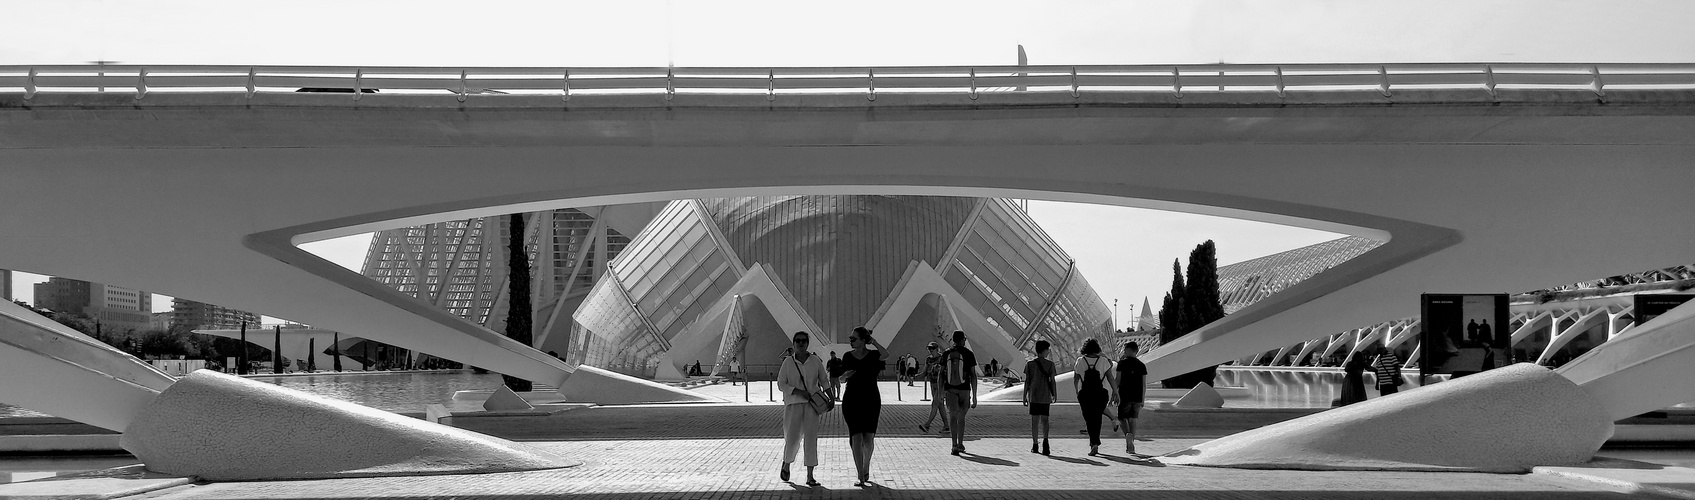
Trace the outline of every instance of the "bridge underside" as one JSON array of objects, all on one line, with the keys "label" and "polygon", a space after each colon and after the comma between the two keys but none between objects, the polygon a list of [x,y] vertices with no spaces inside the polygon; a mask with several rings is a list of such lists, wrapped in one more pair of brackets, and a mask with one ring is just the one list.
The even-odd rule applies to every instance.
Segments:
[{"label": "bridge underside", "polygon": [[1338,331],[1416,313],[1418,293],[1521,291],[1690,262],[1695,242],[1684,229],[1695,214],[1686,193],[1695,180],[1695,98],[1684,92],[1613,93],[1605,104],[1580,94],[1543,103],[1445,104],[1434,98],[1409,104],[1283,105],[1189,101],[1181,103],[1042,102],[962,105],[883,97],[849,106],[821,97],[817,108],[750,108],[652,104],[619,108],[467,107],[450,99],[373,96],[241,105],[233,98],[160,94],[142,103],[125,96],[0,96],[0,248],[0,267],[102,282],[267,313],[559,386],[572,367],[297,248],[298,243],[368,231],[506,213],[686,198],[772,194],[918,194],[1045,199],[1176,210],[1289,224],[1386,240],[1385,244],[1236,313],[1149,356],[1150,375],[1157,378],[1310,339],[1313,331]]}]

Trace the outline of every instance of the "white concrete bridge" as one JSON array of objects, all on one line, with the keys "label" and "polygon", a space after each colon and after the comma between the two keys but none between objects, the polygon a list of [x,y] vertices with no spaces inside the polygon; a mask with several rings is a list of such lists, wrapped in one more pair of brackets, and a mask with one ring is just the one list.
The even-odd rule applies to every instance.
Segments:
[{"label": "white concrete bridge", "polygon": [[[380,229],[503,213],[684,198],[768,194],[919,194],[1031,198],[1176,210],[1294,225],[1374,238],[1387,243],[1150,354],[1151,375],[1158,378],[1307,340],[1313,331],[1338,331],[1415,313],[1418,293],[1527,290],[1690,262],[1695,253],[1688,193],[1695,177],[1695,65],[1476,65],[658,69],[491,68],[0,67],[0,267],[98,281],[272,314],[560,386],[583,382],[582,371],[296,248],[299,243]],[[296,93],[306,88],[381,89],[376,93]],[[0,383],[0,400],[30,406],[22,398]],[[1680,403],[1695,396],[1656,394]]]}]

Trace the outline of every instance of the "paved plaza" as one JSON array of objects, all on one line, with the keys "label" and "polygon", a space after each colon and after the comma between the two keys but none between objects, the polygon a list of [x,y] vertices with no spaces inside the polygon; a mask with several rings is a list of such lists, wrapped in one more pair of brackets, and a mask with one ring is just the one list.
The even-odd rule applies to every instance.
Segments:
[{"label": "paved plaza", "polygon": [[[525,442],[531,446],[583,462],[579,466],[553,470],[492,474],[215,483],[179,483],[124,498],[168,499],[295,499],[554,498],[568,495],[577,498],[1191,498],[1383,499],[1511,498],[1543,500],[1610,498],[1695,498],[1695,469],[1604,458],[1583,467],[1541,469],[1530,474],[1296,471],[1252,470],[1192,467],[1129,458],[1122,450],[1122,434],[1107,432],[1102,456],[1088,456],[1086,439],[1077,433],[1082,420],[1075,404],[1054,407],[1052,457],[1030,453],[1025,408],[1016,404],[983,405],[973,412],[966,455],[950,457],[946,437],[916,430],[929,408],[918,404],[885,405],[870,488],[854,488],[854,469],[838,411],[825,417],[820,444],[819,488],[804,487],[804,468],[796,464],[793,484],[777,479],[782,443],[777,425],[782,407],[768,404],[702,404],[587,407],[538,416],[456,418],[455,424]],[[1181,428],[1148,428],[1137,450],[1154,455],[1180,450],[1232,430],[1234,423],[1201,417]],[[0,485],[0,497],[26,495],[22,484]],[[76,476],[51,478],[71,494]],[[119,486],[98,486],[104,491],[84,498],[113,494]],[[32,491],[50,490],[53,483],[37,483]]]}]

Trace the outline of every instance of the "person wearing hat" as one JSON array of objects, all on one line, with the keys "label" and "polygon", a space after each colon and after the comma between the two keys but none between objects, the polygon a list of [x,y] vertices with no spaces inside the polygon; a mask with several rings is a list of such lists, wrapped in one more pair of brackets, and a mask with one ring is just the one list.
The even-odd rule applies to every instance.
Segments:
[{"label": "person wearing hat", "polygon": [[942,367],[940,360],[941,353],[939,343],[931,341],[927,346],[927,353],[924,370],[924,378],[930,392],[931,404],[931,410],[925,423],[918,427],[923,433],[929,433],[931,424],[939,413],[943,424],[942,433],[950,432],[949,421],[944,402],[940,377]]}]

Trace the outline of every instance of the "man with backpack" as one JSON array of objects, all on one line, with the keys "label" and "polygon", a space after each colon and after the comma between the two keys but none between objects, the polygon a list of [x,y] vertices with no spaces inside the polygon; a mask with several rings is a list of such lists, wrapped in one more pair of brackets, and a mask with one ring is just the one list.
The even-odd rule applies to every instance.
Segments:
[{"label": "man with backpack", "polygon": [[966,412],[977,406],[977,379],[975,371],[976,363],[974,353],[965,347],[966,337],[965,332],[956,330],[952,335],[952,346],[941,354],[943,366],[943,392],[951,424],[952,449],[951,454],[956,456],[966,451],[963,444]]}]

